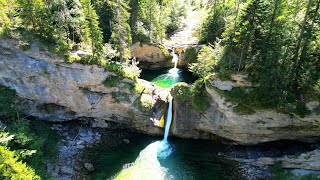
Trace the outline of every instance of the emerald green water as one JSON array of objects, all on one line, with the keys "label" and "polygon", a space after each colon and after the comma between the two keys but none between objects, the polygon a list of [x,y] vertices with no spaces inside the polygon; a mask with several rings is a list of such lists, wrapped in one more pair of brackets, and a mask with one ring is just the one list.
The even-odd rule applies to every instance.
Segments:
[{"label": "emerald green water", "polygon": [[[96,170],[91,174],[93,180],[111,179],[122,180],[198,180],[251,179],[272,179],[270,175],[270,171],[266,169],[256,175],[256,169],[243,163],[233,161],[232,158],[255,159],[261,157],[281,157],[284,155],[293,155],[318,148],[311,144],[285,141],[277,142],[255,146],[243,146],[225,145],[218,142],[202,140],[192,140],[178,139],[170,137],[167,144],[163,143],[162,137],[156,137],[128,132],[131,137],[125,137],[130,140],[129,144],[124,143],[123,138],[115,133],[107,136],[108,138],[98,145],[97,149],[89,154],[88,154]],[[110,148],[110,141],[112,145]]]},{"label": "emerald green water", "polygon": [[[97,180],[104,179],[117,179],[124,180],[139,179],[146,180],[152,178],[152,180],[167,180],[172,179],[177,180],[210,179],[229,179],[233,176],[233,179],[241,179],[241,175],[238,171],[235,163],[218,156],[216,153],[225,148],[219,145],[215,146],[214,144],[201,141],[189,141],[178,139],[169,141],[168,147],[163,148],[161,138],[149,137],[145,135],[141,135],[131,140],[131,144],[124,144],[113,150],[106,150],[100,149],[101,153],[93,159],[93,163],[96,169],[92,178]],[[162,149],[159,153],[159,148]]]},{"label": "emerald green water", "polygon": [[165,88],[170,88],[175,84],[179,82],[193,83],[196,79],[192,74],[191,72],[177,68],[171,68],[171,69],[151,70],[143,70],[140,77],[143,79],[150,81],[159,86]]}]

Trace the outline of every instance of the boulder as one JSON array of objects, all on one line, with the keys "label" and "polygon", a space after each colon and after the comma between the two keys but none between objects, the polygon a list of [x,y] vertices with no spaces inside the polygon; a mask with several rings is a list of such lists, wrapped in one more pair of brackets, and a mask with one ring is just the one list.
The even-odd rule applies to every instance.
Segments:
[{"label": "boulder", "polygon": [[93,164],[86,162],[85,164],[84,162],[84,166],[89,172],[93,172],[95,170]]},{"label": "boulder", "polygon": [[306,108],[310,111],[314,110],[318,108],[320,108],[320,102],[318,101],[312,101],[307,103],[306,104]]}]

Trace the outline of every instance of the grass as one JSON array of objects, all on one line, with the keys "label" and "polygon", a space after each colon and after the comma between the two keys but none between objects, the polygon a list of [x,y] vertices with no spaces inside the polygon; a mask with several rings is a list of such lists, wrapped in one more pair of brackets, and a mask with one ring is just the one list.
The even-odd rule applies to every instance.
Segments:
[{"label": "grass", "polygon": [[220,90],[214,87],[210,87],[212,88],[225,98],[227,102],[230,102],[238,104],[239,105],[234,108],[234,111],[241,115],[248,115],[253,114],[255,113],[255,109],[262,108],[263,108],[263,106],[252,93],[248,93],[242,89],[240,88],[234,88],[230,91],[226,91]]}]

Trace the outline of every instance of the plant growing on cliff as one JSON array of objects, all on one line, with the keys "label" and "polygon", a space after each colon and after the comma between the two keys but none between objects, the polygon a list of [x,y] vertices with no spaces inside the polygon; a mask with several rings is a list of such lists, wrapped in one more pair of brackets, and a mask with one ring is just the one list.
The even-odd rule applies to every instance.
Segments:
[{"label": "plant growing on cliff", "polygon": [[175,98],[182,103],[190,103],[192,107],[201,112],[203,112],[207,110],[210,106],[209,100],[209,97],[205,89],[203,80],[201,79],[199,80],[198,80],[190,87],[186,84],[182,83],[175,86],[174,85],[174,90]]}]

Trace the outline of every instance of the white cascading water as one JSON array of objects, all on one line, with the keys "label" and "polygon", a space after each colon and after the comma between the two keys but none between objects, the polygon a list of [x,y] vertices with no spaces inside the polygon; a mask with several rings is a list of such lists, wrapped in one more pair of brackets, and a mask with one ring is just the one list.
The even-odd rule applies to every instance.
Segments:
[{"label": "white cascading water", "polygon": [[163,140],[166,141],[167,141],[167,140],[169,133],[172,120],[172,98],[170,94],[168,100],[169,101],[169,105],[167,114],[166,121],[165,129],[164,138]]},{"label": "white cascading water", "polygon": [[[168,99],[169,105],[166,120],[165,128],[164,137],[162,141],[156,141],[150,144],[144,149],[140,153],[134,163],[127,164],[123,167],[122,171],[115,175],[113,179],[147,179],[160,180],[175,179],[172,177],[168,176],[168,172],[167,172],[166,168],[162,167],[161,163],[160,163],[159,159],[165,159],[171,155],[173,151],[172,147],[168,141],[168,137],[173,116],[173,112],[172,108],[173,104],[173,98],[169,93]],[[178,60],[178,56],[174,52],[174,48],[172,54],[173,57],[172,61],[174,62],[175,66],[169,70],[169,76],[173,76],[173,78],[179,78],[179,69],[177,68]]]},{"label": "white cascading water", "polygon": [[173,47],[172,51],[172,55],[173,57],[172,61],[174,62],[174,68],[177,68],[177,66],[179,58],[177,54],[175,54],[175,50]]},{"label": "white cascading water", "polygon": [[174,62],[174,68],[172,68],[169,70],[169,74],[172,76],[177,77],[179,76],[179,69],[177,67],[179,59],[178,55],[176,54],[175,53],[174,47],[172,50],[172,54],[173,58],[172,57],[172,62]]}]

